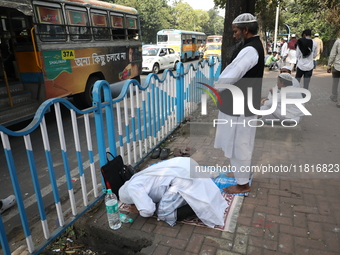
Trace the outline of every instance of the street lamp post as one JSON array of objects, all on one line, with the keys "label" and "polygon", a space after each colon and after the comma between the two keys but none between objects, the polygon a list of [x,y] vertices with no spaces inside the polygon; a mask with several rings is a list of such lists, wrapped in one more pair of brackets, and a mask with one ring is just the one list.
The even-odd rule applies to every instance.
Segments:
[{"label": "street lamp post", "polygon": [[276,51],[277,45],[277,34],[278,26],[279,10],[279,4],[276,9],[276,17],[275,24],[274,39],[274,51]]}]

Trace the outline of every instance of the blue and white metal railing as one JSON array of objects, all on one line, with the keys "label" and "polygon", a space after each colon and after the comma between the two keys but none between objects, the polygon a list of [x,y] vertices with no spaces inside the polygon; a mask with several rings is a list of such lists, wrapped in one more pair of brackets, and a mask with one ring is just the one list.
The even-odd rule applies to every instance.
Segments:
[{"label": "blue and white metal railing", "polygon": [[[211,85],[218,75],[220,63],[211,59],[195,66],[190,64],[185,71],[182,62],[177,65],[176,73],[169,70],[164,71],[162,78],[152,73],[148,76],[143,86],[135,80],[127,80],[118,98],[112,99],[110,85],[105,81],[96,82],[93,92],[93,107],[83,110],[77,108],[66,99],[58,98],[47,100],[40,106],[32,122],[25,128],[19,131],[12,131],[0,125],[0,133],[5,154],[6,161],[8,168],[12,186],[17,202],[17,208],[10,209],[13,215],[19,214],[28,250],[31,254],[38,254],[68,227],[103,197],[104,184],[99,170],[106,162],[106,151],[110,151],[114,155],[121,154],[127,164],[137,165],[147,157],[155,147],[159,146],[169,134],[175,130],[185,118],[191,114],[197,107],[202,92],[197,81],[206,82]],[[17,164],[25,161],[21,153],[14,153],[18,148],[11,148],[11,142],[10,137],[16,137],[23,140],[30,172],[34,195],[28,200],[37,202],[29,204],[22,194],[27,192],[28,187],[22,185],[19,179],[24,178]],[[10,218],[5,214],[0,216],[0,239],[3,253],[7,255],[11,254],[4,223]],[[36,205],[39,214],[40,228],[33,220],[27,210],[29,205]],[[55,119],[46,123],[46,114],[52,106],[54,110]],[[48,194],[52,194],[54,206],[52,212],[47,209],[50,205],[44,197]],[[46,162],[36,163],[35,154],[39,154],[40,150],[44,153]],[[43,241],[37,245],[33,241],[37,232],[43,233]],[[55,224],[49,224],[47,215],[52,213]],[[66,185],[68,194],[62,194],[61,185]],[[52,135],[60,144],[50,144]],[[66,120],[68,110],[71,121]],[[44,187],[46,179],[50,179],[48,185]],[[97,144],[92,143],[95,136]],[[87,151],[87,158],[82,154]],[[47,178],[43,177],[48,172]],[[42,146],[36,144],[40,142]]]}]

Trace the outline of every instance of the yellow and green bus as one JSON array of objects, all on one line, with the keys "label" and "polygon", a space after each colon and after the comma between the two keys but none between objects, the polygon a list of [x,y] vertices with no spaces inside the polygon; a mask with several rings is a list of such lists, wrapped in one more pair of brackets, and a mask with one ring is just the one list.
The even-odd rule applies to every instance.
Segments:
[{"label": "yellow and green bus", "polygon": [[186,62],[188,58],[194,59],[199,57],[199,52],[198,50],[201,44],[206,45],[206,34],[202,32],[188,31],[172,29],[165,29],[157,32],[157,44],[163,46],[172,47],[175,51],[180,53],[182,62]]},{"label": "yellow and green bus", "polygon": [[[28,105],[34,102],[39,104],[49,98],[73,96],[76,102],[85,107],[92,106],[92,86],[98,80],[105,79],[111,84],[131,78],[140,79],[142,64],[142,44],[138,11],[133,8],[95,0],[0,0],[0,34],[1,44],[0,87],[0,112],[9,117],[0,118],[0,125],[7,125],[13,123],[14,119],[19,119],[31,115],[28,111]],[[19,97],[19,94],[29,94],[25,100]],[[25,116],[20,115],[21,109],[26,109]]]}]

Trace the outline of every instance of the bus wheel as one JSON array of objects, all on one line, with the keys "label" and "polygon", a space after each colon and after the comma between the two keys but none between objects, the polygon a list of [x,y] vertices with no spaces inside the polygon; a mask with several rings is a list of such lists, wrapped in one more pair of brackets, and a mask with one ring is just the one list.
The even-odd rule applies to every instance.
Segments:
[{"label": "bus wheel", "polygon": [[101,79],[96,76],[90,76],[86,84],[86,88],[83,94],[83,103],[85,107],[91,107],[92,105],[93,98],[92,97],[92,90],[94,85],[97,80],[99,80]]},{"label": "bus wheel", "polygon": [[156,74],[160,73],[159,72],[159,65],[156,63],[155,63],[152,69],[152,72]]}]

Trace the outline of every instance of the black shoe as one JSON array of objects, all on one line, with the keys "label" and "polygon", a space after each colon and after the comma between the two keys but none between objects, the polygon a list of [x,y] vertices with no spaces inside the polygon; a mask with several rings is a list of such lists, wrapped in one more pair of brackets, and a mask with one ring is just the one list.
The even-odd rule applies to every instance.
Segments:
[{"label": "black shoe", "polygon": [[161,150],[160,148],[156,148],[156,150],[155,148],[151,155],[151,158],[154,159],[158,158],[160,156]]},{"label": "black shoe", "polygon": [[160,155],[160,159],[164,160],[164,159],[168,158],[170,151],[170,149],[168,148],[165,148],[161,149]]}]

